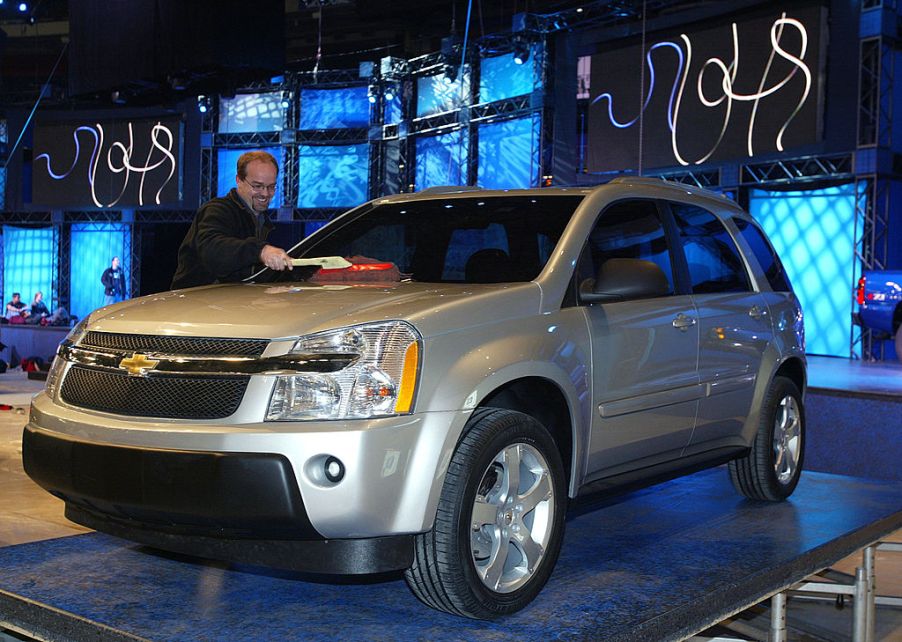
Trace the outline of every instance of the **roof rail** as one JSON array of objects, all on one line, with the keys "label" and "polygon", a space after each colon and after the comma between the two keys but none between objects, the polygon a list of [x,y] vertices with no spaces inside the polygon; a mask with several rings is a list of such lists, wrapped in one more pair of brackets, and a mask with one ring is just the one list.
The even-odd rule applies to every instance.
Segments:
[{"label": "roof rail", "polygon": [[450,185],[446,186],[434,186],[426,188],[415,193],[422,195],[444,194],[462,192],[482,191],[483,188],[476,186],[457,186]]},{"label": "roof rail", "polygon": [[727,201],[734,204],[736,203],[722,194],[712,190],[696,186],[691,184],[668,180],[662,177],[643,177],[626,175],[614,178],[608,183],[623,184],[628,183],[650,185],[677,189],[697,195]]}]

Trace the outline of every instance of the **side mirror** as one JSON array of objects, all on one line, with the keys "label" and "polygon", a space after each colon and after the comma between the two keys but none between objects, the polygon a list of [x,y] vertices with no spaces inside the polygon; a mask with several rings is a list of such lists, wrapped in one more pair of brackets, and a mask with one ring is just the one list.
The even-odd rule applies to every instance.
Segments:
[{"label": "side mirror", "polygon": [[585,303],[606,303],[630,299],[651,298],[669,295],[672,291],[667,278],[662,269],[653,262],[639,259],[621,258],[612,258],[602,264],[595,279],[586,279],[580,286],[580,300]]}]

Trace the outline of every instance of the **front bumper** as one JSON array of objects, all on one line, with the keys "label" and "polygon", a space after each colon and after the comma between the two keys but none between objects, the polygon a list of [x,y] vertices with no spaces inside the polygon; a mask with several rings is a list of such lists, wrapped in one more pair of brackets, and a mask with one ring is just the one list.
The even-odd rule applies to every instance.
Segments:
[{"label": "front bumper", "polygon": [[[26,471],[43,487],[66,500],[69,517],[90,527],[169,550],[324,573],[380,572],[409,566],[409,545],[414,534],[431,529],[447,463],[469,412],[432,412],[370,420],[319,422],[193,422],[132,418],[69,407],[41,393],[34,400],[22,444]],[[327,457],[336,457],[344,466],[344,477],[336,483],[323,478],[321,471]]]},{"label": "front bumper", "polygon": [[340,540],[324,540],[309,522],[289,462],[283,456],[254,453],[211,453],[131,448],[86,443],[57,437],[29,426],[23,433],[23,462],[28,476],[66,502],[66,516],[73,521],[107,533],[163,549],[191,555],[317,573],[340,574],[384,573],[409,567],[413,557],[413,535]]}]

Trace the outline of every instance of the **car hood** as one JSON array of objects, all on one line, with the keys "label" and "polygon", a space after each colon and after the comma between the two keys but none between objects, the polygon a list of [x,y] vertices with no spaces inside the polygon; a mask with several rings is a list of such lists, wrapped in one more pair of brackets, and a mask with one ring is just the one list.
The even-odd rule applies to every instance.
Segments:
[{"label": "car hood", "polygon": [[145,296],[99,309],[91,314],[89,324],[90,330],[119,333],[261,338],[272,339],[292,337],[338,327],[382,320],[404,319],[412,322],[424,335],[447,332],[460,327],[501,321],[536,312],[540,298],[540,288],[534,283],[485,285],[404,283],[320,285],[303,283],[283,284],[221,284]]}]

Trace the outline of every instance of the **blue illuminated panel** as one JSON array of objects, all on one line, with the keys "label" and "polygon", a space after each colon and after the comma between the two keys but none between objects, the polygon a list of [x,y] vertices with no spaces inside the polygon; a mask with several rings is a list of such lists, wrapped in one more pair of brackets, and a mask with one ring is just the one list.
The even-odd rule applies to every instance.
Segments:
[{"label": "blue illuminated panel", "polygon": [[750,196],[750,212],[759,221],[771,240],[785,267],[803,309],[806,334],[806,351],[810,354],[849,357],[851,334],[850,318],[853,300],[851,292],[854,284],[856,229],[856,214],[854,186],[850,184],[821,190],[785,192],[753,190]]},{"label": "blue illuminated panel", "polygon": [[[252,150],[244,149],[217,149],[217,196],[225,196],[236,184],[237,161],[241,154]],[[280,166],[280,174],[275,193],[271,202],[271,207],[276,208],[282,205],[281,175],[284,169],[281,148],[277,147],[265,147],[258,150],[268,152],[275,157]]]},{"label": "blue illuminated panel", "polygon": [[[129,226],[119,223],[76,223],[71,225],[71,238],[70,261],[71,268],[70,285],[70,313],[82,318],[104,304],[104,288],[100,281],[103,271],[109,267],[114,256],[118,256],[125,275],[126,287],[128,291],[131,275]],[[132,296],[133,292],[127,291],[128,296]]]},{"label": "blue illuminated panel", "polygon": [[418,191],[433,186],[448,185],[466,185],[466,171],[469,140],[466,130],[460,129],[449,133],[440,135],[418,137],[416,141],[416,172],[415,186]]},{"label": "blue illuminated panel", "polygon": [[368,99],[366,86],[332,89],[302,89],[300,100],[300,124],[299,129],[304,130],[368,127],[370,104]]},{"label": "blue illuminated panel", "polygon": [[35,292],[41,291],[45,302],[52,311],[56,306],[55,299],[57,294],[52,288],[56,270],[57,242],[56,229],[52,227],[38,228],[26,228],[3,225],[3,309],[5,314],[5,304],[11,300],[13,292],[20,292],[21,300],[29,305]]},{"label": "blue illuminated panel", "polygon": [[470,85],[468,70],[452,82],[447,82],[447,77],[443,74],[421,77],[417,79],[417,100],[416,117],[423,117],[454,110],[460,108],[469,96]]},{"label": "blue illuminated panel", "polygon": [[219,105],[219,133],[256,133],[282,131],[284,124],[285,110],[282,106],[282,97],[281,92],[268,92],[266,93],[240,94],[232,98],[221,98]]},{"label": "blue illuminated panel", "polygon": [[369,154],[368,143],[353,145],[327,146],[298,146],[298,167],[299,183],[297,208],[348,207],[360,204],[367,200],[369,171]]},{"label": "blue illuminated panel", "polygon": [[479,186],[492,189],[520,188],[537,186],[539,182],[539,148],[541,117],[534,116],[481,125],[478,131],[478,174],[477,181]]},{"label": "blue illuminated panel", "polygon": [[530,49],[530,56],[524,63],[519,65],[515,63],[513,53],[482,59],[479,92],[479,102],[484,103],[496,101],[531,93],[539,85],[537,69],[537,54],[540,50],[539,45],[533,45]]}]

